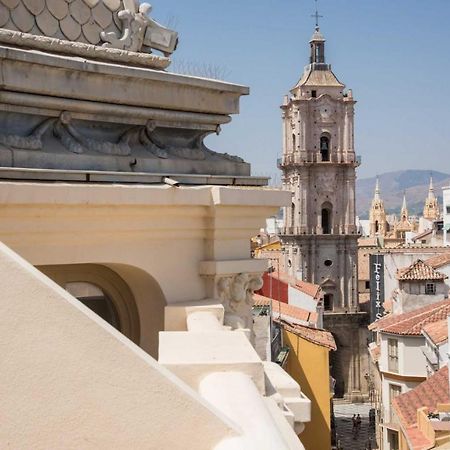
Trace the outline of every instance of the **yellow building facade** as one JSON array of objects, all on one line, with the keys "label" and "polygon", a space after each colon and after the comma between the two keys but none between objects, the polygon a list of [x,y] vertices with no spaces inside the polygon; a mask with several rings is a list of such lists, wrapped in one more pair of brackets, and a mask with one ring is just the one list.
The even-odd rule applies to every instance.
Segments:
[{"label": "yellow building facade", "polygon": [[[302,386],[302,390],[311,401],[311,421],[301,435],[302,442],[306,450],[331,450],[331,405],[329,361],[329,350],[335,350],[334,341],[330,332],[304,327],[297,326],[295,327],[284,327],[283,336],[283,344],[291,349],[284,369]],[[312,339],[304,337],[305,332],[313,334],[317,334]],[[319,337],[315,343],[311,341]],[[317,343],[322,339],[324,343]]]}]

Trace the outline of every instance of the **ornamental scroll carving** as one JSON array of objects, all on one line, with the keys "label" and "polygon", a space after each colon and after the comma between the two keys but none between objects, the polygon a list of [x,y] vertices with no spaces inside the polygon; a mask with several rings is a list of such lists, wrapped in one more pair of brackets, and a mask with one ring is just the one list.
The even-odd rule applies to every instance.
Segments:
[{"label": "ornamental scroll carving", "polygon": [[253,293],[262,288],[263,284],[262,276],[255,274],[244,274],[246,273],[228,277],[223,277],[219,279],[217,285],[219,297],[225,309],[225,325],[229,326],[233,329],[252,329],[252,315]]},{"label": "ornamental scroll carving", "polygon": [[240,158],[214,152],[208,149],[203,142],[205,136],[212,132],[185,130],[179,131],[179,135],[174,135],[173,130],[164,126],[160,126],[153,120],[148,120],[145,125],[114,125],[102,122],[90,122],[73,117],[72,113],[68,111],[63,111],[58,118],[40,118],[32,130],[17,118],[14,133],[9,132],[8,127],[0,131],[0,145],[14,149],[40,151],[50,153],[59,153],[67,151],[76,155],[91,154],[99,154],[114,157],[123,157],[136,156],[144,158],[152,158],[176,160],[182,159],[192,161],[211,160],[230,160],[238,162],[243,162]]},{"label": "ornamental scroll carving", "polygon": [[116,32],[101,32],[100,35],[104,42],[103,46],[108,48],[110,47],[135,52],[141,52],[144,46],[151,52],[152,48],[162,51],[166,57],[175,51],[178,41],[178,37],[177,33],[164,27],[149,17],[152,9],[151,5],[147,3],[140,4],[138,0],[123,0],[125,9],[119,11],[117,15],[122,24],[122,33],[119,37]]}]

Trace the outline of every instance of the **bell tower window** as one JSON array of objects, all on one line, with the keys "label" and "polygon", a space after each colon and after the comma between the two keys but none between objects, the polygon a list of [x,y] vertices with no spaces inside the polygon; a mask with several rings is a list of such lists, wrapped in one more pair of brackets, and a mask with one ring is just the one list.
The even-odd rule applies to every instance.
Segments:
[{"label": "bell tower window", "polygon": [[320,150],[322,161],[330,161],[330,140],[328,136],[324,135],[320,137]]},{"label": "bell tower window", "polygon": [[332,224],[332,205],[328,203],[324,203],[322,206],[321,213],[321,221],[322,233],[325,234],[331,234]]},{"label": "bell tower window", "polygon": [[325,294],[324,297],[324,310],[327,311],[332,311],[333,309],[333,295],[331,294]]}]

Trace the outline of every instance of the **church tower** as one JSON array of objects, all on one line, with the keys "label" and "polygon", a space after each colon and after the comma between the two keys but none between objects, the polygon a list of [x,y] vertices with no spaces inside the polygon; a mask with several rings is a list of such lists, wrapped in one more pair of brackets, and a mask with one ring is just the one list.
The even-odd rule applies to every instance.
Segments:
[{"label": "church tower", "polygon": [[284,210],[285,228],[281,236],[284,262],[291,275],[305,281],[320,285],[324,294],[324,327],[333,332],[339,349],[333,356],[332,376],[336,379],[336,394],[357,397],[356,392],[361,392],[366,381],[360,379],[365,367],[362,361],[366,352],[366,332],[363,325],[365,314],[359,312],[357,269],[357,235],[355,205],[355,172],[360,163],[355,154],[354,143],[354,101],[351,90],[344,91],[345,85],[339,81],[326,61],[325,39],[317,25],[310,41],[310,59],[299,81],[285,98],[282,106],[283,134],[283,154],[279,164],[282,174],[283,188],[293,192],[291,207]]},{"label": "church tower", "polygon": [[430,176],[430,183],[429,187],[428,196],[426,200],[423,212],[423,217],[430,221],[434,221],[440,219],[440,213],[438,201],[434,193],[433,180]]},{"label": "church tower", "polygon": [[382,237],[386,236],[388,230],[388,226],[384,207],[384,203],[382,199],[380,193],[379,181],[378,177],[376,181],[375,194],[372,203],[369,217],[370,227],[370,237],[375,237],[379,236]]},{"label": "church tower", "polygon": [[351,91],[344,93],[344,85],[338,80],[325,60],[325,40],[317,26],[310,42],[310,60],[300,80],[291,91],[291,95],[285,98],[282,111],[284,133],[283,156],[281,163],[284,188],[293,192],[292,206],[285,211],[286,229],[282,239],[285,245],[286,265],[293,275],[307,281],[321,285],[325,295],[325,310],[337,312],[358,311],[356,270],[357,260],[357,238],[355,220],[355,169],[359,164],[354,152],[353,129],[354,101]]}]

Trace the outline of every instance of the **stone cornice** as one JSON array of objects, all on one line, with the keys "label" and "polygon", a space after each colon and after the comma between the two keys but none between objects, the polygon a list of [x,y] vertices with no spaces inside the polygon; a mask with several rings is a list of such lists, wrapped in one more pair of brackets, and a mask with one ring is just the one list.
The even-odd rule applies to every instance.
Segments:
[{"label": "stone cornice", "polygon": [[108,48],[100,46],[79,42],[68,41],[45,36],[35,35],[18,31],[4,29],[0,29],[0,42],[4,44],[12,45],[44,51],[74,56],[79,56],[96,60],[102,60],[111,61],[122,64],[131,64],[144,67],[161,70],[165,69],[170,65],[171,61],[169,58],[152,54],[135,52],[113,48]]}]

